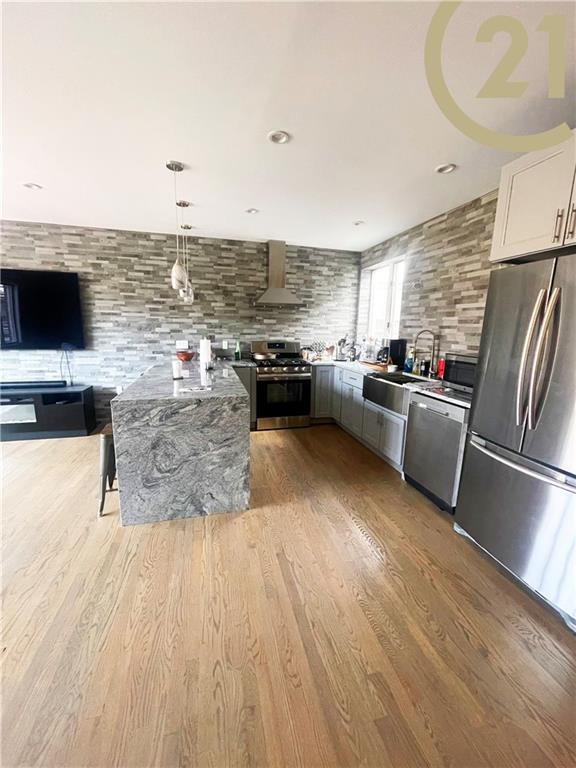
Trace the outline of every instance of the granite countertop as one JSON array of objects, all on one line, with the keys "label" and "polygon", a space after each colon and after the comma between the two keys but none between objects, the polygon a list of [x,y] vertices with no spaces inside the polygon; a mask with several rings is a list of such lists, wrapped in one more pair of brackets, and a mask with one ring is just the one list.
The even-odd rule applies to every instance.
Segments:
[{"label": "granite countertop", "polygon": [[172,379],[171,360],[154,366],[147,370],[121,393],[114,398],[113,402],[172,400],[199,400],[219,398],[241,398],[248,399],[248,394],[244,386],[234,371],[231,363],[226,361],[215,361],[213,370],[202,374],[198,362],[183,363],[182,368],[186,377],[179,380]]},{"label": "granite countertop", "polygon": [[236,367],[244,367],[253,368],[257,367],[255,362],[247,359],[237,361],[237,360],[230,361],[230,365],[235,368]]}]

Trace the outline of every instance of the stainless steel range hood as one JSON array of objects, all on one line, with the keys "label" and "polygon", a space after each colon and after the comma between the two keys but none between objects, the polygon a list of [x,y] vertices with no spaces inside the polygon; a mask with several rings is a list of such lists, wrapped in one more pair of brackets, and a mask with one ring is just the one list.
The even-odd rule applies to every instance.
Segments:
[{"label": "stainless steel range hood", "polygon": [[256,304],[271,305],[300,305],[303,303],[296,295],[286,288],[286,242],[274,240],[268,242],[269,255],[268,270],[268,288],[255,302]]}]

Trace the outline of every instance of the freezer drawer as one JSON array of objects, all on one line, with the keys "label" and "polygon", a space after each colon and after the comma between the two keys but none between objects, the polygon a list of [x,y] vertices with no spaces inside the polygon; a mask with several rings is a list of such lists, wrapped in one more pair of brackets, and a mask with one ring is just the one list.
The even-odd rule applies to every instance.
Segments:
[{"label": "freezer drawer", "polygon": [[465,409],[416,393],[411,399],[408,418],[403,470],[406,479],[415,482],[421,489],[430,493],[448,509],[452,509],[456,503],[464,443],[466,414]]},{"label": "freezer drawer", "polygon": [[455,519],[458,525],[483,548],[520,579],[549,602],[571,617],[576,617],[576,492],[553,485],[554,475],[531,462],[517,463],[516,457],[488,444],[482,445],[468,440],[461,484]]}]

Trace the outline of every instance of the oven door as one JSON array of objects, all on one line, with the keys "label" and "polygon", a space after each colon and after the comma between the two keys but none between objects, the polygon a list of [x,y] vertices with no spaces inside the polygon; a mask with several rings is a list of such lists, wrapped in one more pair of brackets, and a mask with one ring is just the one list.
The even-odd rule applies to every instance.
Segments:
[{"label": "oven door", "polygon": [[257,429],[270,429],[294,426],[307,426],[310,422],[311,384],[311,376],[264,376],[257,379]]}]

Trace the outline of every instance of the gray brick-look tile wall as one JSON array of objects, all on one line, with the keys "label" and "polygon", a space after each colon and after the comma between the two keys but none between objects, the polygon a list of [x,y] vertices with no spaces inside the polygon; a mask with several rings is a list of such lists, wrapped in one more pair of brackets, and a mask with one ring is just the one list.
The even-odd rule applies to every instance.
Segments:
[{"label": "gray brick-look tile wall", "polygon": [[[441,352],[478,353],[490,268],[489,257],[496,207],[497,192],[494,191],[372,247],[362,253],[361,266],[363,270],[389,259],[404,257],[406,261],[399,336],[412,341],[419,330],[427,328],[439,333]],[[367,333],[369,281],[364,270],[361,275],[358,326],[359,337]]]},{"label": "gray brick-look tile wall", "polygon": [[[267,243],[197,238],[191,240],[191,275],[196,295],[195,304],[185,305],[170,287],[170,269],[175,258],[174,237],[169,235],[85,228],[47,224],[4,221],[1,226],[1,258],[3,267],[72,271],[79,273],[87,349],[72,353],[72,371],[75,382],[95,385],[98,417],[107,418],[108,403],[118,385],[128,385],[141,371],[173,352],[175,339],[187,338],[195,345],[203,335],[214,334],[217,339],[292,338],[307,343],[318,337],[330,342],[356,330],[360,253],[293,246],[287,246],[287,285],[305,301],[304,306],[293,308],[254,307],[253,302],[265,289],[267,280]],[[60,353],[56,351],[2,351],[1,366],[2,380],[60,378]]]}]

